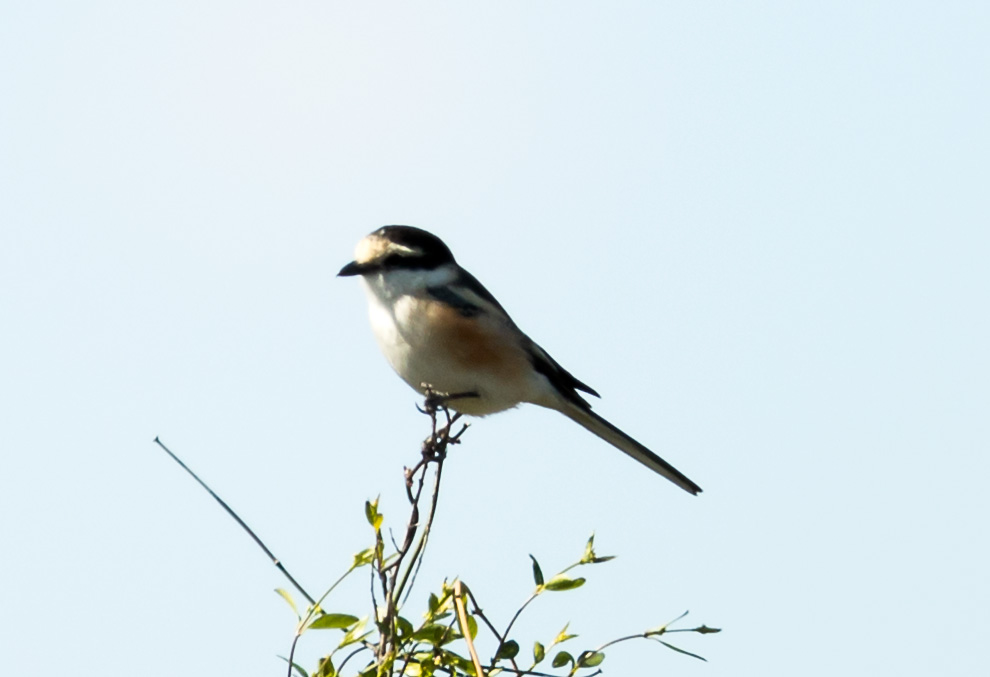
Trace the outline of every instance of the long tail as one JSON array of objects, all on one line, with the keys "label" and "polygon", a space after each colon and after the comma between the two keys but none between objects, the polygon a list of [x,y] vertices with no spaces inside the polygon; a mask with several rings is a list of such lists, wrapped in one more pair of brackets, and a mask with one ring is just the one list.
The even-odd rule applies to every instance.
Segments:
[{"label": "long tail", "polygon": [[700,487],[671,465],[644,446],[592,411],[570,404],[558,410],[588,430],[678,486],[690,493],[696,495],[702,491]]}]

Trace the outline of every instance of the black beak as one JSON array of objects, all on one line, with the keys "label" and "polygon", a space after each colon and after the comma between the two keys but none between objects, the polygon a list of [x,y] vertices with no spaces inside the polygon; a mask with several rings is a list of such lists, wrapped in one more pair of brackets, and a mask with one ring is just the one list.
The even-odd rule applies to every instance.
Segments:
[{"label": "black beak", "polygon": [[346,265],[338,272],[337,276],[344,276],[342,277],[360,275],[364,272],[366,267],[354,261],[352,261]]}]

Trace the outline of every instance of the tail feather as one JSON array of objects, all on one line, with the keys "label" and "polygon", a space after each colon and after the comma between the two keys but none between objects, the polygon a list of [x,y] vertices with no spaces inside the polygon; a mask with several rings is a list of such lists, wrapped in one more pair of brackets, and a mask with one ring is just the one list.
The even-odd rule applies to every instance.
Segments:
[{"label": "tail feather", "polygon": [[589,409],[584,409],[573,405],[561,407],[560,411],[588,430],[652,470],[666,478],[689,493],[696,495],[702,491],[700,487],[671,465],[647,448]]}]

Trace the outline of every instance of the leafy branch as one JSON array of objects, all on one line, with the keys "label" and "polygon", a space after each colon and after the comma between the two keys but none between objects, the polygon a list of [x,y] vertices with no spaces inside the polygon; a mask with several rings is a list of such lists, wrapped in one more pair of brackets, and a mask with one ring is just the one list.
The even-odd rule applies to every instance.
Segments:
[{"label": "leafy branch", "polygon": [[[597,646],[572,653],[559,647],[579,636],[569,631],[569,623],[547,643],[533,642],[531,661],[520,656],[520,643],[511,636],[516,623],[534,601],[550,592],[565,592],[582,587],[587,579],[571,574],[575,568],[607,562],[615,558],[596,554],[593,535],[589,538],[579,559],[547,579],[536,557],[530,556],[535,587],[502,628],[486,615],[473,591],[461,580],[443,581],[439,589],[429,594],[427,608],[416,625],[403,612],[424,557],[437,511],[443,469],[449,446],[459,443],[468,426],[452,431],[461,416],[445,407],[453,397],[427,389],[426,404],[420,410],[430,418],[431,428],[416,464],[403,470],[409,512],[400,544],[391,536],[386,544],[385,519],[377,499],[366,501],[363,513],[374,534],[372,545],[352,556],[349,568],[317,599],[309,595],[260,539],[235,512],[156,437],[155,442],[212,495],[265,552],[308,605],[301,612],[291,593],[281,588],[276,590],[296,615],[295,631],[286,663],[289,677],[339,677],[354,658],[366,653],[362,666],[347,673],[363,677],[390,677],[394,675],[429,677],[436,675],[484,677],[502,674],[539,677],[592,676],[600,674],[606,648],[637,639],[653,640],[674,651],[703,660],[700,656],[660,638],[675,633],[715,634],[720,630],[703,625],[692,628],[673,628],[688,612],[661,626],[608,641]],[[366,617],[327,611],[324,605],[333,592],[356,571],[368,567],[372,610]],[[333,649],[309,673],[294,660],[301,637],[311,630],[337,630],[342,633]],[[483,627],[495,649],[485,662],[478,654],[479,629]],[[453,649],[462,640],[467,650]]]}]

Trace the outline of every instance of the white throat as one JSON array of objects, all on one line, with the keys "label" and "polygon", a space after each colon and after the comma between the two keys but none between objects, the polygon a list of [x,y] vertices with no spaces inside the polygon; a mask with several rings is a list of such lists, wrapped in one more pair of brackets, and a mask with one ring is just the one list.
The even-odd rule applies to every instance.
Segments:
[{"label": "white throat", "polygon": [[457,271],[454,264],[446,264],[431,270],[421,270],[395,269],[362,276],[362,281],[369,296],[369,301],[376,302],[389,307],[393,306],[397,299],[405,296],[422,294],[427,288],[447,285],[457,277]]}]

